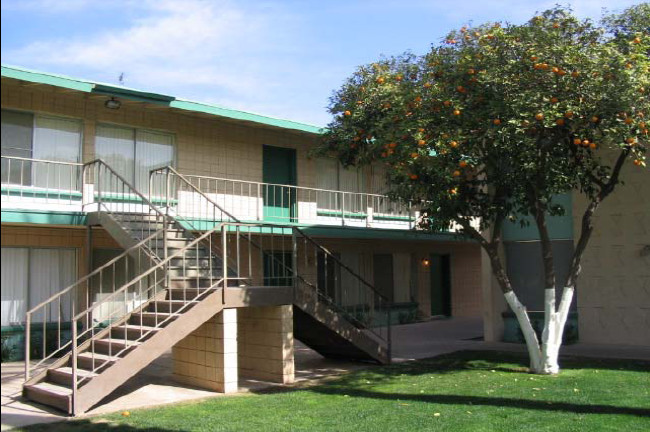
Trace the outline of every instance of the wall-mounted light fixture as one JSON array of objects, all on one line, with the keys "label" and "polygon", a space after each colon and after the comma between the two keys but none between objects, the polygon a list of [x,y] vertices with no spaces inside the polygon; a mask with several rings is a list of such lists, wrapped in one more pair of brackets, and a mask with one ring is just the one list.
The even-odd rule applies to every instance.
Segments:
[{"label": "wall-mounted light fixture", "polygon": [[120,108],[121,106],[121,102],[113,97],[111,97],[111,99],[105,101],[105,104],[104,104],[107,109],[111,109],[116,110]]},{"label": "wall-mounted light fixture", "polygon": [[421,261],[422,265],[425,267],[429,267],[431,263],[429,259],[427,258],[423,258]]}]

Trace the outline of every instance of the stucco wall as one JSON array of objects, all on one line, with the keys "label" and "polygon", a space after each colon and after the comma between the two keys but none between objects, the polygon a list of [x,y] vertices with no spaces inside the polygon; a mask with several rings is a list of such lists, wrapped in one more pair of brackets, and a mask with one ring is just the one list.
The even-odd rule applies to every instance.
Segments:
[{"label": "stucco wall", "polygon": [[[597,211],[594,218],[595,230],[583,259],[582,272],[578,281],[577,294],[580,340],[584,342],[618,344],[650,345],[650,253],[642,254],[642,250],[650,246],[650,169],[637,167],[629,163],[623,168],[622,177],[626,184],[621,185],[608,197]],[[585,199],[576,195],[573,200],[574,230],[576,242],[580,234],[580,220],[586,205]]]}]

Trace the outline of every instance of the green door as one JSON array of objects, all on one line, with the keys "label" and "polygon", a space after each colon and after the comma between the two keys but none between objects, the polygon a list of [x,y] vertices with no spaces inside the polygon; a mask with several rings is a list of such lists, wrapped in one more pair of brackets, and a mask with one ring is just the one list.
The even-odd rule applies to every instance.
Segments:
[{"label": "green door", "polygon": [[451,316],[451,288],[450,255],[432,254],[430,258],[431,292],[431,316]]},{"label": "green door", "polygon": [[264,221],[281,222],[291,222],[295,219],[296,189],[285,186],[296,186],[296,153],[295,149],[267,146],[263,146],[263,182],[268,184],[263,187]]}]

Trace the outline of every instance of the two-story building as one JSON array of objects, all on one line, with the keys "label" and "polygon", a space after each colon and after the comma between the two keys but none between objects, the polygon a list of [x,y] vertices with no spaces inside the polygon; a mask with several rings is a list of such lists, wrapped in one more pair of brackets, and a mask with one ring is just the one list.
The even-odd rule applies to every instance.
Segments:
[{"label": "two-story building", "polygon": [[2,66],[2,318],[3,360],[28,358],[26,396],[78,414],[89,407],[78,395],[93,401],[174,345],[174,367],[179,380],[224,391],[235,389],[239,374],[287,383],[293,379],[293,335],[324,355],[386,361],[390,356],[390,325],[435,316],[482,316],[481,253],[478,245],[448,233],[430,234],[416,230],[417,211],[407,203],[394,202],[385,196],[385,180],[381,165],[361,170],[345,170],[335,161],[311,157],[311,149],[318,145],[321,128],[139,90],[7,66]]}]

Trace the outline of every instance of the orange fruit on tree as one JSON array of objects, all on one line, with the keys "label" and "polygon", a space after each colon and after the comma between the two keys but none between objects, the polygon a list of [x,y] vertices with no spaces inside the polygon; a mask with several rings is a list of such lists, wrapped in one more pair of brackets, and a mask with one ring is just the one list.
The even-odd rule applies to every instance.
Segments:
[{"label": "orange fruit on tree", "polygon": [[449,106],[451,105],[451,101],[447,100],[443,102],[443,105],[448,107]]},{"label": "orange fruit on tree", "polygon": [[461,172],[458,170],[454,170],[456,171],[453,171],[452,175],[455,177],[457,177],[461,175]]},{"label": "orange fruit on tree", "polygon": [[453,113],[455,116],[459,116],[461,113],[462,112],[458,109],[455,109],[453,112]]},{"label": "orange fruit on tree", "polygon": [[385,81],[386,80],[382,77],[378,77],[376,80],[376,83],[381,84],[383,84]]},{"label": "orange fruit on tree", "polygon": [[466,166],[468,165],[467,161],[462,160],[459,162],[459,166],[462,168],[468,167]]},{"label": "orange fruit on tree", "polygon": [[638,159],[635,159],[633,162],[634,165],[636,166],[640,166],[642,165],[642,161]]},{"label": "orange fruit on tree", "polygon": [[419,154],[415,152],[414,152],[410,154],[411,158],[415,159],[416,158],[420,155]]},{"label": "orange fruit on tree", "polygon": [[579,72],[575,71],[574,70],[571,74],[571,75],[573,78],[577,78],[579,76]]},{"label": "orange fruit on tree", "polygon": [[551,103],[555,104],[559,102],[559,99],[557,97],[553,97],[550,99],[550,103]]},{"label": "orange fruit on tree", "polygon": [[597,116],[592,116],[591,118],[591,122],[596,123],[599,121],[599,117]]},{"label": "orange fruit on tree", "polygon": [[565,120],[562,118],[560,118],[556,120],[556,124],[559,126],[563,126],[565,124]]},{"label": "orange fruit on tree", "polygon": [[393,149],[397,147],[397,143],[393,142],[392,142],[388,144],[388,147],[391,149]]},{"label": "orange fruit on tree", "polygon": [[418,146],[422,147],[426,145],[426,141],[422,139],[420,139],[420,141],[419,139],[417,143],[418,145]]},{"label": "orange fruit on tree", "polygon": [[628,117],[627,119],[626,117],[624,121],[626,125],[627,123],[628,125],[633,123],[633,119],[632,119]]},{"label": "orange fruit on tree", "polygon": [[573,144],[576,145],[581,145],[582,141],[580,138],[574,138],[573,140]]},{"label": "orange fruit on tree", "polygon": [[345,116],[350,116],[351,114],[352,113],[348,110],[347,109],[344,113]]},{"label": "orange fruit on tree", "polygon": [[416,174],[411,174],[410,177],[411,180],[414,180],[418,179],[418,175]]},{"label": "orange fruit on tree", "polygon": [[626,143],[632,145],[636,144],[636,139],[632,137],[630,137],[626,139]]},{"label": "orange fruit on tree", "polygon": [[458,147],[458,145],[457,141],[451,141],[450,144],[451,147],[454,148]]},{"label": "orange fruit on tree", "polygon": [[589,148],[592,149],[592,150],[597,148],[597,144],[593,142],[589,144]]},{"label": "orange fruit on tree", "polygon": [[499,125],[501,124],[501,120],[499,119],[494,119],[493,122],[494,125]]},{"label": "orange fruit on tree", "polygon": [[535,115],[535,119],[539,121],[543,120],[544,119],[544,115],[542,113],[538,113]]},{"label": "orange fruit on tree", "polygon": [[566,111],[568,112],[564,112],[566,113],[564,114],[566,118],[572,118],[574,115],[573,111]]},{"label": "orange fruit on tree", "polygon": [[582,141],[582,146],[587,147],[590,145],[590,141],[587,139],[586,139]]},{"label": "orange fruit on tree", "polygon": [[451,188],[450,190],[449,188],[449,193],[453,195],[456,195],[457,193],[457,188]]},{"label": "orange fruit on tree", "polygon": [[641,39],[639,37],[635,37],[633,40],[633,43],[638,44],[642,43],[641,42]]}]

